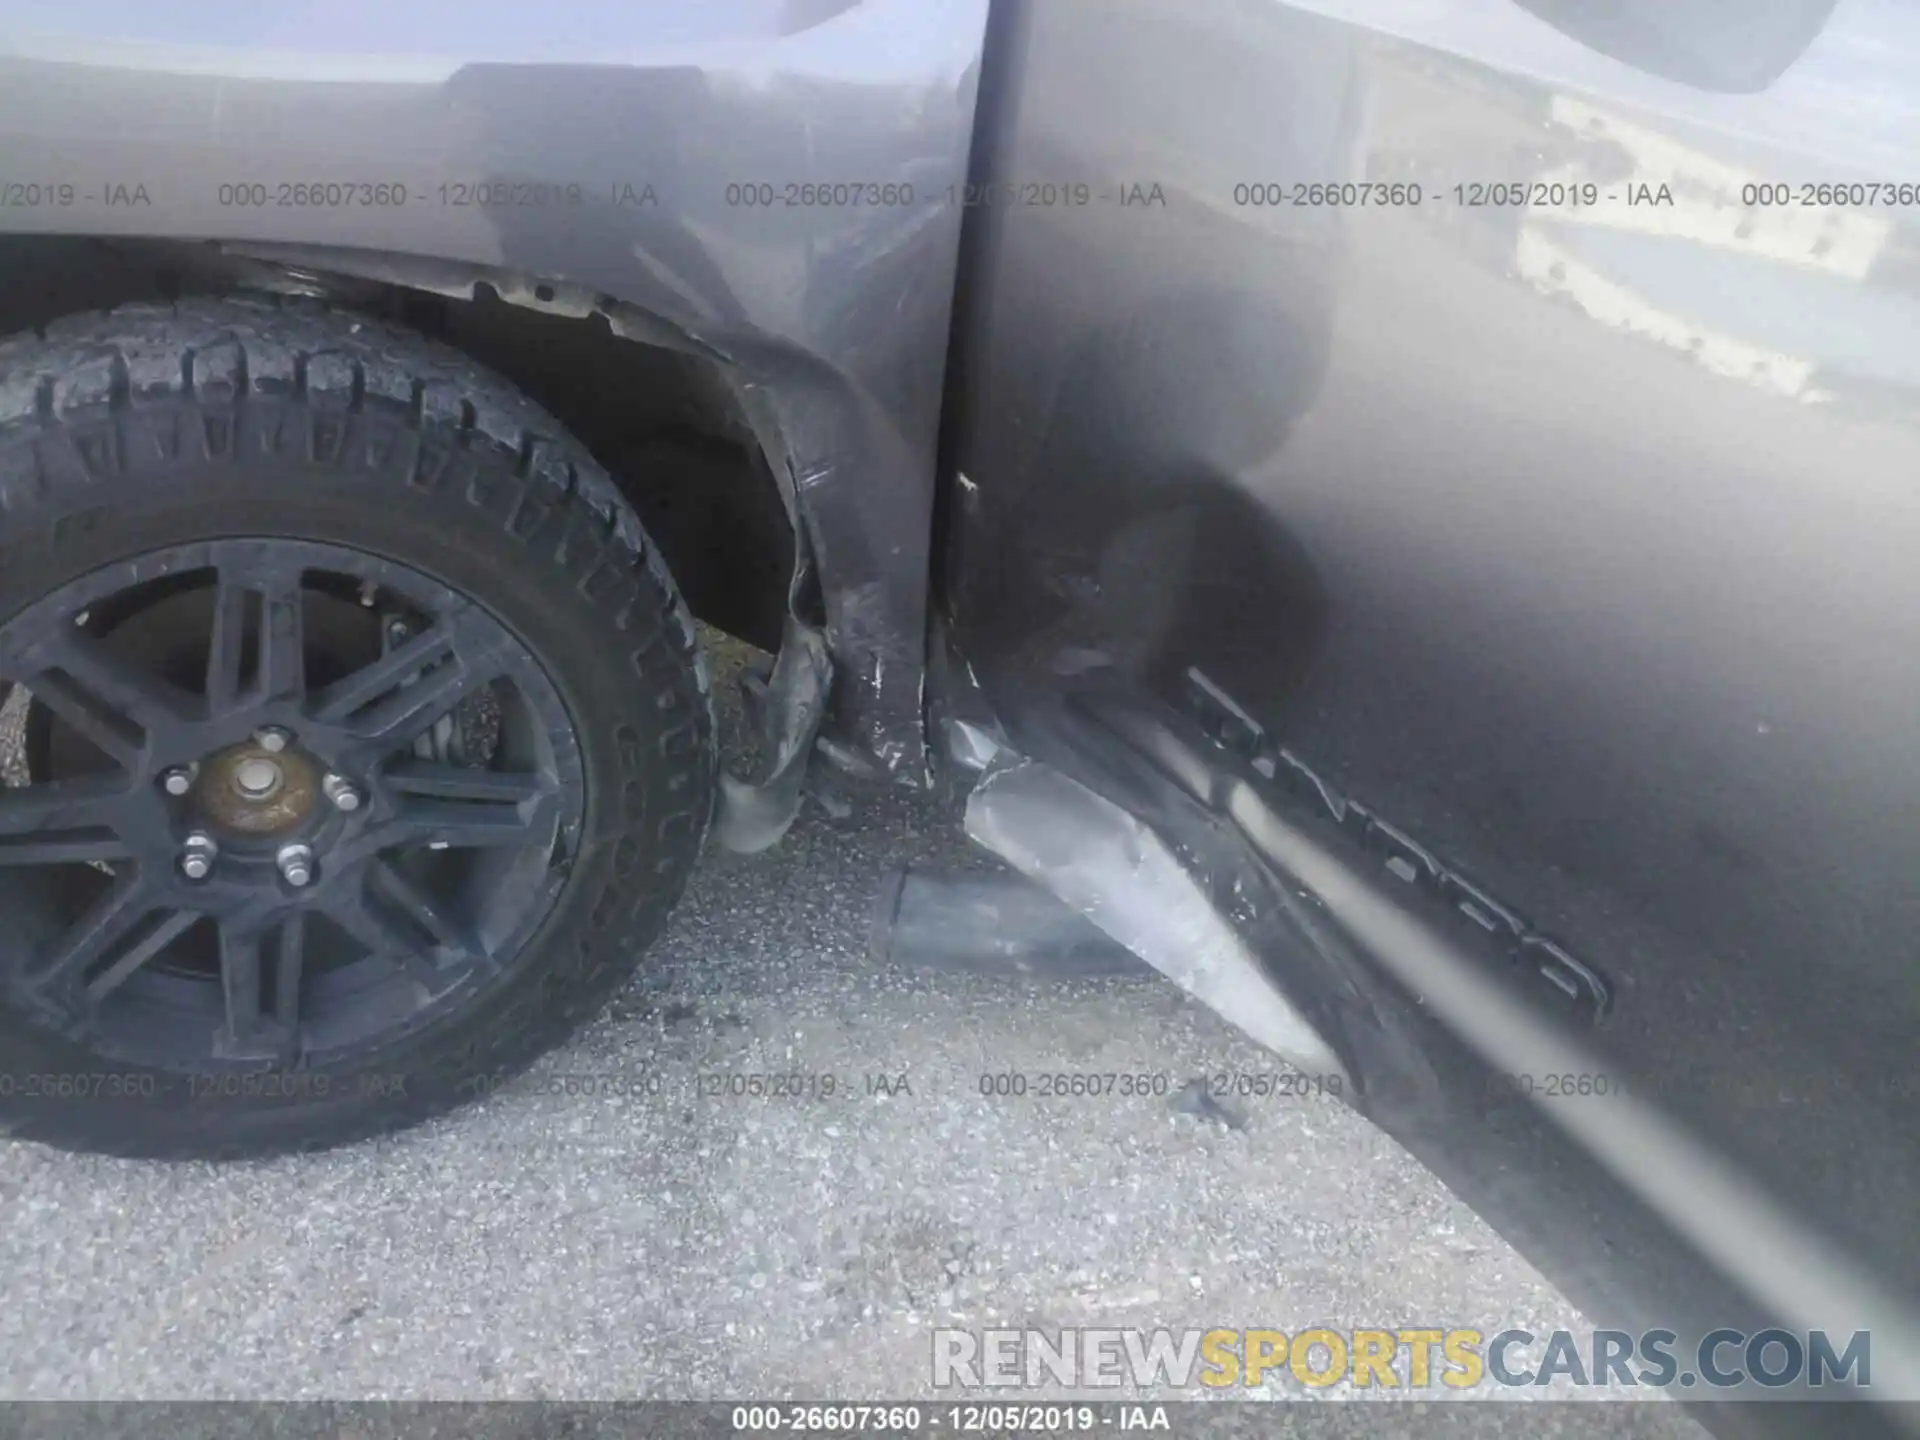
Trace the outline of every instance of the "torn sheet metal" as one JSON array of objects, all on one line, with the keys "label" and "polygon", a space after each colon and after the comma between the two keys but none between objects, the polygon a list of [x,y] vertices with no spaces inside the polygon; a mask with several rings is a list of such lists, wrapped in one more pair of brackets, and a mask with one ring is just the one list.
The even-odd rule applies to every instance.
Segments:
[{"label": "torn sheet metal", "polygon": [[[162,7],[165,41],[100,33],[99,15],[50,17],[44,34],[6,39],[0,131],[60,142],[73,179],[103,174],[139,180],[139,203],[114,204],[97,181],[76,185],[72,206],[9,209],[0,231],[217,244],[283,270],[295,292],[327,293],[331,276],[357,275],[459,297],[483,285],[510,303],[702,356],[726,371],[777,478],[791,490],[819,570],[818,614],[836,662],[835,729],[905,781],[926,782],[921,703],[936,457],[965,193],[988,16],[988,0],[706,0],[696,5],[608,5],[599,0],[552,0],[537,16],[477,25],[472,8],[429,0],[384,11],[378,48],[263,44],[257,26],[221,7]],[[289,170],[285,136],[326,137]]]},{"label": "torn sheet metal", "polygon": [[761,744],[769,763],[765,778],[755,782],[729,770],[723,772],[716,830],[720,843],[734,853],[755,854],[776,844],[790,828],[803,803],[810,759],[825,716],[834,671],[822,633],[788,616],[781,649],[751,708],[761,730]]},{"label": "torn sheet metal", "polygon": [[1026,759],[987,775],[973,792],[966,813],[966,831],[978,843],[1054,893],[1119,942],[1265,1046],[1309,1074],[1344,1076],[1344,1069],[1331,1046],[1273,982],[1255,954],[1168,844],[1136,817],[1046,764]]}]

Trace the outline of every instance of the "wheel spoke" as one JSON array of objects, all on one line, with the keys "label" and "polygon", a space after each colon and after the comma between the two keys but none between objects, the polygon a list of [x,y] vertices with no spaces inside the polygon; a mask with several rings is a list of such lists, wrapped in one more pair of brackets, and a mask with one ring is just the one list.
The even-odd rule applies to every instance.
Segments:
[{"label": "wheel spoke", "polygon": [[400,644],[377,659],[325,687],[315,696],[313,708],[317,719],[331,723],[343,723],[381,697],[417,678],[420,673],[449,659],[455,645],[450,627],[438,624]]},{"label": "wheel spoke", "polygon": [[244,588],[222,584],[217,587],[210,635],[206,682],[206,693],[210,714],[221,715],[229,713],[239,705],[245,659],[245,631],[251,596]]},{"label": "wheel spoke", "polygon": [[275,955],[275,1020],[290,1041],[298,1036],[300,1021],[300,989],[303,977],[306,933],[306,917],[304,911],[294,911],[279,930]]},{"label": "wheel spoke", "polygon": [[469,802],[413,797],[400,801],[392,818],[368,834],[383,850],[405,845],[424,845],[438,849],[464,849],[498,847],[525,847],[550,844],[558,814],[557,798],[549,791],[535,789],[518,803],[506,801]]},{"label": "wheel spoke", "polygon": [[[292,1064],[298,1058],[300,1030],[300,988],[304,958],[306,914],[297,910],[277,921],[256,911],[221,920],[219,927],[219,952],[224,1024],[215,1035],[215,1052],[224,1058]],[[272,1011],[267,1010],[264,990],[267,965],[273,968],[274,989]]]},{"label": "wheel spoke", "polygon": [[125,769],[138,771],[153,733],[186,721],[193,708],[192,698],[159,677],[143,671],[96,641],[68,634],[37,648],[40,671],[25,683],[34,698]]},{"label": "wheel spoke", "polygon": [[433,900],[399,870],[383,862],[376,862],[370,873],[373,882],[393,904],[398,913],[424,930],[455,961],[472,962],[488,958],[477,938],[443,906]]},{"label": "wheel spoke", "polygon": [[475,661],[452,660],[362,712],[351,727],[355,734],[382,755],[408,746],[432,729],[464,701],[502,677],[503,667],[482,657]]},{"label": "wheel spoke", "polygon": [[133,853],[115,826],[130,793],[123,780],[90,777],[0,790],[0,867],[21,867],[129,859]]},{"label": "wheel spoke", "polygon": [[491,622],[469,608],[454,608],[432,627],[403,642],[375,661],[329,685],[314,697],[313,714],[322,723],[337,725],[362,742],[374,758],[404,749],[450,714],[461,703],[506,674],[506,642]]},{"label": "wheel spoke", "polygon": [[92,863],[106,864],[131,859],[132,850],[110,831],[85,828],[76,830],[48,831],[29,837],[0,840],[0,868],[20,868]]},{"label": "wheel spoke", "polygon": [[[190,911],[168,910],[149,926],[146,922],[157,913],[154,894],[138,875],[116,883],[73,921],[27,978],[32,987],[62,990],[82,989],[87,999],[97,1003],[176,940],[201,917]],[[85,978],[90,970],[98,971],[90,978]]]},{"label": "wheel spoke", "polygon": [[31,966],[27,978],[31,985],[60,987],[74,982],[85,969],[114,944],[123,939],[151,909],[151,897],[137,875],[119,883],[95,899],[54,942],[48,953]]},{"label": "wheel spoke", "polygon": [[298,576],[292,582],[264,590],[262,596],[261,651],[259,673],[263,698],[270,700],[305,699],[305,660],[304,603]]},{"label": "wheel spoke", "polygon": [[206,679],[208,711],[218,718],[249,705],[276,700],[302,700],[305,694],[304,605],[299,574],[265,576],[223,573],[216,591]]},{"label": "wheel spoke", "polygon": [[408,758],[395,762],[384,769],[388,789],[405,795],[460,802],[493,802],[515,807],[537,799],[548,787],[547,779],[536,774],[501,772]]},{"label": "wheel spoke", "polygon": [[163,951],[197,922],[202,917],[193,912],[176,910],[165,915],[136,943],[129,948],[111,965],[88,982],[86,988],[89,997],[96,1002],[115,990],[143,966]]},{"label": "wheel spoke", "polygon": [[219,960],[228,1038],[237,1048],[251,1041],[259,1027],[261,1016],[261,936],[257,929],[243,929],[231,922],[219,925]]},{"label": "wheel spoke", "polygon": [[362,886],[356,892],[343,895],[325,907],[325,913],[345,932],[364,947],[370,956],[395,966],[432,993],[444,988],[447,979],[424,950],[423,937],[410,934],[391,912],[372,896],[368,887]]},{"label": "wheel spoke", "polygon": [[560,811],[558,792],[550,781],[538,775],[494,772],[410,760],[396,763],[386,775],[389,789],[398,792],[392,813],[343,847],[335,863],[352,863],[379,852],[406,847],[461,849],[552,846]]}]

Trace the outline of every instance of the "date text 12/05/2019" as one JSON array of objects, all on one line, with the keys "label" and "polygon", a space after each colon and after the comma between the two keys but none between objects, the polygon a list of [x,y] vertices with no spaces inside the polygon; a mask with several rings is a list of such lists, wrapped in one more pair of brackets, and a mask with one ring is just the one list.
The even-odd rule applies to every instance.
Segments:
[{"label": "date text 12/05/2019", "polygon": [[870,1434],[913,1436],[940,1434],[1071,1434],[1104,1430],[1172,1432],[1174,1428],[1166,1405],[1107,1402],[1097,1404],[1023,1403],[1007,1402],[925,1406],[917,1404],[751,1404],[734,1406],[729,1419],[736,1434],[797,1433],[825,1435]]}]

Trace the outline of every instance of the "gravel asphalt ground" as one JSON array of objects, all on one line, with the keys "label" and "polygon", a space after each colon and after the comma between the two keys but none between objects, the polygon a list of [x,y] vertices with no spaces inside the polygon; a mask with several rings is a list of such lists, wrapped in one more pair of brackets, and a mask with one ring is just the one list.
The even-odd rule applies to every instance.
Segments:
[{"label": "gravel asphalt ground", "polygon": [[[1152,976],[1038,984],[872,965],[864,932],[880,874],[898,862],[965,863],[965,840],[930,800],[874,790],[842,821],[811,811],[780,849],[756,858],[710,853],[665,940],[615,1007],[533,1075],[454,1115],[398,1137],[315,1157],[217,1168],[103,1161],[15,1143],[0,1148],[0,1398],[892,1398],[928,1395],[933,1326],[1437,1326],[1580,1328],[1580,1316],[1546,1281],[1390,1140],[1330,1099],[1251,1099],[1228,1116],[1190,1114],[1167,1095],[1042,1101],[982,1096],[981,1075],[1070,1071],[1165,1075],[1171,1092],[1198,1074],[1273,1068],[1238,1032]],[[835,1077],[835,1094],[791,1099],[714,1096],[712,1077],[764,1073]],[[1612,1406],[1607,1434],[1700,1434],[1675,1406]],[[1541,1407],[1505,1404],[1483,1433],[1553,1434]],[[1355,1434],[1378,1432],[1378,1407],[1351,1405]]]}]

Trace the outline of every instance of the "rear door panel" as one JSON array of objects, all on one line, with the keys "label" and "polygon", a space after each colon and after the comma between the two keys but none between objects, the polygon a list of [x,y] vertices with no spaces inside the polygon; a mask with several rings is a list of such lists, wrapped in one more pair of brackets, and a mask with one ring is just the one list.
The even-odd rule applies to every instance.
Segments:
[{"label": "rear door panel", "polygon": [[[1910,1296],[1920,1285],[1912,1218],[1920,1192],[1914,1046],[1920,931],[1920,299],[1920,21],[1894,5],[1845,4],[1780,80],[1752,95],[1690,88],[1584,46],[1508,0],[1457,6],[1050,0],[1001,5],[990,57],[957,377],[952,609],[958,641],[994,691],[1107,665],[1142,693],[1186,709],[1195,669],[1329,784],[1606,978],[1613,1010],[1586,1038],[1623,1074]],[[1410,1124],[1401,1136],[1529,1249],[1593,1314],[1664,1324],[1686,1297],[1703,1316],[1720,1297],[1688,1253],[1558,1140],[1454,1110]]]}]

